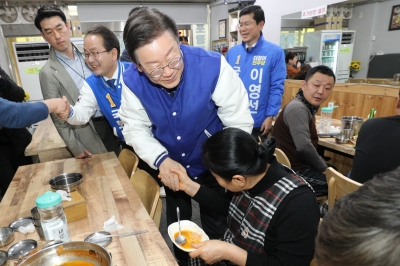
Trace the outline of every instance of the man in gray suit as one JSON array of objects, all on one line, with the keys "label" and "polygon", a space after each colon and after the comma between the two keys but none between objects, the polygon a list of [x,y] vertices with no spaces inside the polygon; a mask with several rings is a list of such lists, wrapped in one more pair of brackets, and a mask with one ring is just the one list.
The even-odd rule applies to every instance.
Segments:
[{"label": "man in gray suit", "polygon": [[[74,105],[79,99],[79,90],[82,86],[85,79],[92,75],[92,70],[86,65],[83,55],[82,57],[83,49],[75,46],[70,39],[70,26],[66,19],[65,14],[56,6],[48,5],[40,8],[35,19],[35,25],[39,30],[43,38],[51,45],[50,50],[50,57],[42,69],[39,75],[41,87],[44,99],[59,98],[66,96],[69,102]],[[68,148],[76,158],[84,158],[94,153],[103,153],[109,151],[114,151],[118,156],[120,149],[118,142],[111,128],[99,109],[92,118],[90,122],[84,125],[76,126],[69,125],[68,123],[59,119],[53,114],[51,117],[60,135],[63,139]]]}]

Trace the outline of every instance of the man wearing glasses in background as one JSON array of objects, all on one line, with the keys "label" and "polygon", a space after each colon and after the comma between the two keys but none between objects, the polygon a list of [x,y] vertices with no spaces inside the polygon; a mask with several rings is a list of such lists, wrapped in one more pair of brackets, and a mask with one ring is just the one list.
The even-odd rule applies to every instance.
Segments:
[{"label": "man wearing glasses in background", "polygon": [[[159,176],[165,186],[167,201],[167,225],[177,221],[176,208],[180,208],[181,220],[191,220],[191,199],[187,194],[179,190],[179,181],[177,176],[169,171],[173,168],[179,168],[186,172],[195,181],[223,194],[224,190],[202,163],[201,154],[202,145],[210,136],[225,127],[237,127],[251,133],[253,122],[249,109],[247,93],[241,81],[222,55],[195,47],[180,45],[177,27],[173,19],[155,9],[144,9],[128,19],[123,34],[126,49],[135,65],[128,68],[123,74],[122,104],[119,113],[124,126],[123,133],[126,143],[132,146],[138,155],[142,159],[155,169],[159,168]],[[200,213],[203,229],[212,240],[222,237],[226,224],[226,217],[201,209]],[[188,254],[174,246],[174,251],[180,265],[188,265]]]},{"label": "man wearing glasses in background", "polygon": [[[70,26],[66,19],[65,14],[56,6],[48,5],[50,6],[42,6],[38,11],[35,20],[35,25],[39,30],[43,38],[51,45],[49,59],[43,67],[39,75],[41,87],[44,99],[59,98],[65,95],[69,102],[74,105],[79,95],[79,89],[82,88],[84,80],[90,76],[92,72],[85,62],[81,49],[72,44],[70,37]],[[55,113],[51,115],[54,125],[70,151],[76,158],[84,158],[93,154],[114,151],[118,153],[120,149],[119,145],[114,136],[111,128],[98,109],[90,122],[79,126],[73,126],[64,121],[60,120]]]},{"label": "man wearing glasses in background", "polygon": [[73,107],[67,101],[67,112],[58,115],[61,119],[65,120],[72,125],[79,125],[86,124],[99,108],[113,130],[114,134],[118,137],[124,147],[124,139],[122,133],[122,126],[118,114],[121,101],[122,77],[122,73],[132,64],[127,62],[120,62],[120,45],[116,36],[111,30],[104,26],[100,25],[96,25],[87,31],[84,42],[84,56],[87,63],[93,71],[93,75],[86,79],[83,83],[78,100]]},{"label": "man wearing glasses in background", "polygon": [[265,21],[264,12],[260,6],[254,5],[245,8],[240,12],[238,30],[243,40],[241,45],[237,45],[229,49],[226,58],[228,62],[235,70],[243,82],[247,90],[249,98],[250,108],[254,121],[254,126],[252,134],[257,140],[259,136],[266,137],[271,130],[273,117],[277,116],[280,109],[286,75],[286,67],[284,53],[281,47],[265,40],[262,31]]}]

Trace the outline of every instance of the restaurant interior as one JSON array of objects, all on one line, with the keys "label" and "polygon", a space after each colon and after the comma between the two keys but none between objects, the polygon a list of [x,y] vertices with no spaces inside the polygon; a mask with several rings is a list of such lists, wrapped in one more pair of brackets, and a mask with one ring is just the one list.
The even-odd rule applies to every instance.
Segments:
[{"label": "restaurant interior", "polygon": [[[280,46],[286,54],[293,51],[301,67],[307,64],[312,66],[323,65],[330,67],[336,76],[336,82],[330,95],[320,107],[335,106],[327,121],[321,107],[316,114],[316,127],[329,120],[328,132],[319,130],[318,152],[331,166],[326,171],[328,194],[316,197],[320,206],[327,204],[328,213],[339,199],[357,190],[364,185],[349,178],[357,150],[357,138],[362,124],[371,118],[394,117],[399,106],[400,74],[400,48],[396,40],[400,40],[400,0],[349,0],[299,1],[289,0],[272,4],[268,1],[228,0],[122,0],[0,1],[0,66],[29,96],[25,101],[35,103],[44,100],[38,74],[49,58],[50,48],[33,24],[34,17],[41,6],[53,4],[60,7],[71,24],[71,42],[82,47],[86,31],[96,24],[102,24],[115,32],[121,47],[121,54],[125,47],[123,33],[129,10],[136,7],[156,8],[175,19],[180,36],[188,38],[188,45],[220,53],[224,55],[235,45],[240,45],[242,39],[238,29],[240,10],[249,5],[260,5],[265,13],[265,25],[262,32],[265,39]],[[50,117],[27,127],[33,139],[24,151],[24,155],[31,158],[33,163],[18,168],[7,190],[0,193],[0,265],[59,265],[56,257],[50,264],[37,264],[40,259],[54,257],[69,250],[79,250],[84,253],[74,254],[72,260],[82,255],[95,265],[179,265],[174,256],[175,234],[178,229],[167,225],[166,198],[151,175],[138,167],[139,157],[125,148],[118,157],[113,152],[96,154],[84,159],[76,159],[66,145]],[[61,205],[68,224],[69,238],[75,245],[52,241],[44,234],[35,201],[47,191],[66,191]],[[295,98],[304,80],[296,80],[289,77],[285,80],[281,108]],[[183,224],[184,228],[204,235],[201,241],[207,240],[201,224],[199,203],[192,199],[192,223]],[[282,150],[278,149],[274,152],[278,162],[290,168],[291,162]],[[31,223],[35,226],[33,231],[23,233],[17,228]],[[126,236],[112,236],[111,234],[136,233]],[[307,14],[322,9],[322,14]],[[352,134],[343,136],[350,127]],[[92,257],[101,258],[102,262],[96,262]],[[113,228],[105,231],[106,223]],[[310,265],[318,265],[314,258]]]}]

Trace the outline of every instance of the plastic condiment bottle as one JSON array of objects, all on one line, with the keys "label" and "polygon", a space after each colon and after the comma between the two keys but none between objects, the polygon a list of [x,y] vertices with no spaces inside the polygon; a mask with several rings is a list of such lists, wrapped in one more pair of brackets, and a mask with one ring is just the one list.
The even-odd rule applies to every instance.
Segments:
[{"label": "plastic condiment bottle", "polygon": [[42,227],[44,234],[46,240],[60,240],[64,242],[69,242],[70,238],[68,226],[66,216],[63,209],[61,195],[55,192],[48,191],[36,198],[36,205],[41,219]]},{"label": "plastic condiment bottle", "polygon": [[327,133],[331,132],[331,126],[333,109],[337,107],[338,106],[334,106],[330,107],[325,107],[321,108],[321,116],[319,124],[319,133]]}]

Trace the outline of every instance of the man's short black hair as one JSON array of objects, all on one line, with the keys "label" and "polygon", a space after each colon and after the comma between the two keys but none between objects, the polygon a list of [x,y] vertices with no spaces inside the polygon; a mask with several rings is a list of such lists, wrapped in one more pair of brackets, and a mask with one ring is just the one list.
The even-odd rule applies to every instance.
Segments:
[{"label": "man's short black hair", "polygon": [[147,8],[149,7],[145,7],[139,6],[140,7],[136,7],[132,9],[131,10],[128,15],[128,18],[135,12],[141,9]]},{"label": "man's short black hair", "polygon": [[106,50],[106,51],[110,51],[114,48],[117,49],[117,59],[119,59],[120,53],[120,44],[117,37],[116,36],[110,29],[102,25],[96,24],[91,29],[87,31],[86,36],[85,38],[89,36],[90,35],[97,35],[102,37],[103,39],[103,45]]},{"label": "man's short black hair", "polygon": [[62,12],[60,8],[54,5],[44,5],[46,6],[42,6],[37,12],[34,23],[37,29],[41,32],[42,32],[42,29],[40,23],[45,19],[50,18],[55,16],[59,16],[66,25],[66,17],[64,13]]},{"label": "man's short black hair", "polygon": [[253,19],[256,21],[257,25],[262,21],[266,22],[265,21],[265,17],[263,9],[260,6],[256,5],[250,5],[252,6],[248,6],[241,10],[239,17],[241,17],[241,16],[253,13]]},{"label": "man's short black hair", "polygon": [[334,73],[332,69],[329,67],[322,65],[320,65],[312,68],[308,71],[306,76],[305,79],[306,82],[317,72],[328,76],[333,77],[334,81],[334,83],[336,82],[336,78]]}]

